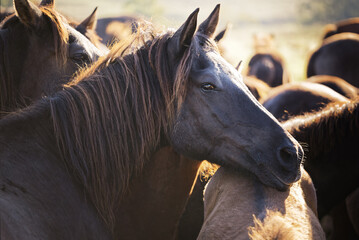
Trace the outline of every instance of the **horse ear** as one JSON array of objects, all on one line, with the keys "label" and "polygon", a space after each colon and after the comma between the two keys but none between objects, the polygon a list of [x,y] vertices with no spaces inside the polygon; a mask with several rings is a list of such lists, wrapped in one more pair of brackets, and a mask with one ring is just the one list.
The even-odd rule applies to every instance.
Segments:
[{"label": "horse ear", "polygon": [[40,6],[45,6],[53,9],[55,4],[55,0],[42,0],[40,4]]},{"label": "horse ear", "polygon": [[209,37],[213,37],[212,36],[215,31],[218,24],[219,16],[220,4],[218,4],[206,20],[199,26],[198,31],[199,32]]},{"label": "horse ear", "polygon": [[214,41],[218,43],[224,36],[229,28],[229,27],[228,23],[227,25],[224,30],[223,30],[219,33],[218,33],[214,39]]},{"label": "horse ear", "polygon": [[242,61],[241,59],[240,61],[235,68],[236,68],[236,70],[240,72],[241,71],[241,67]]},{"label": "horse ear", "polygon": [[191,42],[197,26],[197,16],[199,11],[198,7],[194,12],[190,14],[186,21],[174,34],[170,41],[170,46],[169,51],[174,51],[175,55],[182,53],[184,50],[190,46]]},{"label": "horse ear", "polygon": [[14,0],[14,5],[16,14],[22,23],[26,25],[27,26],[35,26],[38,22],[42,15],[42,13],[40,9],[35,5],[27,0]]},{"label": "horse ear", "polygon": [[99,7],[96,7],[89,17],[88,17],[79,24],[79,26],[83,27],[85,29],[95,30],[97,23],[97,8]]}]

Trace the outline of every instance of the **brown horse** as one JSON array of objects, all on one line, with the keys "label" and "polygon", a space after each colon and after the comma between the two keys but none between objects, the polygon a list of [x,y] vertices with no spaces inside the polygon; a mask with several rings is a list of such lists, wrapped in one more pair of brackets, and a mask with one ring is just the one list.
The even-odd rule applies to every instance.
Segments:
[{"label": "brown horse", "polygon": [[286,72],[284,65],[283,60],[281,56],[278,52],[272,51],[267,52],[259,52],[254,55],[250,60],[248,64],[248,70],[247,75],[251,76],[255,76],[257,78],[262,80],[268,84],[269,86],[274,87],[281,85],[281,84],[289,82],[288,74]]},{"label": "brown horse", "polygon": [[76,21],[71,21],[70,24],[73,27],[79,32],[85,36],[92,43],[100,50],[104,53],[108,53],[108,49],[105,44],[102,43],[102,39],[101,38],[96,32],[97,18],[97,6],[92,13],[85,19],[80,23],[74,22]]},{"label": "brown horse", "polygon": [[338,93],[330,88],[325,86],[321,84],[306,82],[302,82],[298,83],[293,83],[287,84],[274,88],[268,93],[267,97],[261,100],[261,102],[265,108],[275,116],[278,120],[283,121],[288,119],[294,116],[297,116],[307,112],[317,111],[322,108],[326,105],[331,102],[340,101],[348,101],[348,99]]},{"label": "brown horse", "polygon": [[204,197],[204,223],[197,239],[229,239],[245,240],[247,239],[258,240],[269,239],[286,240],[303,239],[324,240],[325,236],[316,214],[316,197],[315,190],[310,177],[303,169],[302,172],[302,178],[291,186],[287,191],[281,192],[263,185],[252,175],[244,171],[238,173],[221,167],[214,175],[206,187]]},{"label": "brown horse", "polygon": [[243,80],[246,85],[250,91],[257,100],[259,100],[266,97],[271,90],[271,88],[268,84],[261,80],[255,77],[251,76],[244,76],[244,78]]},{"label": "brown horse", "polygon": [[[359,141],[359,99],[345,103],[334,103],[330,104],[320,112],[309,114],[292,119],[284,123],[284,127],[299,141],[303,143],[307,146],[308,151],[306,155],[305,168],[311,176],[316,187],[318,199],[318,213],[320,218],[327,214],[337,205],[346,199],[348,195],[355,191],[359,186],[359,151],[358,147]],[[340,239],[339,235],[334,239]]]},{"label": "brown horse", "polygon": [[0,107],[1,115],[27,105],[33,101],[61,89],[63,84],[68,82],[71,76],[82,66],[88,65],[98,58],[99,52],[89,41],[78,32],[67,24],[66,20],[53,9],[52,5],[47,5],[38,7],[26,0],[14,0],[16,14],[9,17],[3,22],[0,31],[0,86],[1,90],[0,103]]},{"label": "brown horse", "polygon": [[109,55],[81,74],[73,84],[51,97],[43,99],[27,109],[10,115],[0,121],[0,203],[1,215],[8,233],[15,239],[133,239],[137,238],[158,239],[169,239],[173,237],[176,226],[195,178],[200,161],[204,159],[234,168],[244,167],[255,174],[264,184],[283,190],[300,178],[300,164],[302,160],[302,148],[254,98],[245,86],[238,72],[220,56],[211,37],[218,23],[219,4],[196,31],[198,9],[194,11],[176,32],[169,31],[161,34],[150,32],[147,41],[141,34],[131,46],[115,47]]},{"label": "brown horse", "polygon": [[316,75],[307,79],[306,81],[315,83],[319,83],[325,85],[330,88],[342,95],[348,98],[353,99],[357,98],[359,94],[359,89],[350,84],[344,80],[338,77],[326,75]]},{"label": "brown horse", "polygon": [[322,46],[320,46],[311,56],[307,68],[307,76],[308,78],[315,75],[328,75],[340,77],[355,87],[359,87],[359,68],[357,67],[359,64],[359,35],[354,33],[339,33],[341,34],[336,34],[326,39],[325,40]]},{"label": "brown horse", "polygon": [[121,17],[116,17],[102,18],[98,19],[96,27],[96,32],[101,38],[104,45],[109,46],[121,40],[123,40],[130,36],[131,34],[136,33],[138,26],[138,22],[140,19],[134,17],[126,16],[119,16]]},{"label": "brown horse", "polygon": [[325,39],[339,33],[350,32],[359,34],[359,17],[354,17],[356,18],[351,18],[340,21],[333,24],[329,24],[325,26],[323,39]]}]

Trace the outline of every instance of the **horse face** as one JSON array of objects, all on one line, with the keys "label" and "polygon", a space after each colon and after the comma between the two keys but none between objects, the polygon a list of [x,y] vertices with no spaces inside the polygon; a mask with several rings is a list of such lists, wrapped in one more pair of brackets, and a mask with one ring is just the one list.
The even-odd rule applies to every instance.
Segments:
[{"label": "horse face", "polygon": [[[67,23],[60,15],[56,16],[56,11],[48,7],[51,17],[47,15],[39,8],[26,0],[15,0],[16,17],[10,23],[3,25],[12,30],[8,32],[9,43],[8,50],[11,57],[9,67],[17,69],[17,73],[13,77],[16,84],[15,88],[18,89],[18,93],[25,103],[29,103],[41,97],[41,96],[50,94],[61,89],[62,85],[68,82],[73,74],[80,68],[91,63],[97,59],[101,54],[97,48],[87,39]],[[68,34],[68,40],[66,41],[63,36]],[[56,23],[61,21],[61,24]]]},{"label": "horse face", "polygon": [[285,189],[293,182],[300,178],[300,165],[303,154],[301,147],[279,124],[270,113],[259,104],[244,84],[240,75],[234,68],[221,57],[209,41],[203,35],[206,31],[200,32],[202,24],[198,33],[192,38],[192,43],[197,45],[187,87],[187,94],[180,106],[178,112],[171,135],[171,139],[174,149],[192,158],[201,160],[206,159],[212,162],[234,168],[245,168],[252,172],[265,184],[280,189]]}]

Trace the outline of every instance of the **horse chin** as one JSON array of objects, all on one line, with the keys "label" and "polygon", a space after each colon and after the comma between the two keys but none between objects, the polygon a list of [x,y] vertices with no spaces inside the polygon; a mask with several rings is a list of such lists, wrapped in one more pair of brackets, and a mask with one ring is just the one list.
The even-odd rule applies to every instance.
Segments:
[{"label": "horse chin", "polygon": [[285,191],[289,189],[293,183],[299,180],[301,176],[300,171],[298,173],[295,180],[289,183],[285,181],[278,176],[274,171],[267,167],[263,165],[261,165],[259,169],[260,169],[258,173],[255,174],[259,179],[262,183],[268,186],[276,189],[280,191]]}]

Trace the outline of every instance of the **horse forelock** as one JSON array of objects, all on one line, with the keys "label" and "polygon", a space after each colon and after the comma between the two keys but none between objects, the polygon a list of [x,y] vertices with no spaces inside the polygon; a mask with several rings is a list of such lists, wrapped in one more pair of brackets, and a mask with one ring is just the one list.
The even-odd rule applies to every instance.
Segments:
[{"label": "horse forelock", "polygon": [[67,24],[67,20],[61,15],[53,9],[45,6],[42,7],[40,7],[40,9],[45,16],[50,20],[52,30],[54,45],[55,53],[57,57],[58,61],[65,63],[67,59],[67,45],[69,38],[69,34],[67,29],[64,24]]},{"label": "horse forelock", "polygon": [[100,60],[88,69],[82,71],[75,80],[62,91],[50,99],[51,110],[55,132],[63,159],[70,170],[84,186],[98,211],[110,229],[114,230],[116,208],[128,189],[131,177],[142,172],[143,167],[150,156],[159,146],[163,136],[168,140],[168,131],[170,127],[178,106],[176,98],[185,93],[184,87],[187,81],[191,62],[190,51],[186,51],[176,70],[171,64],[166,50],[171,33],[156,35],[152,33],[151,40],[146,40],[139,36],[133,38],[129,44],[114,46],[108,56]]},{"label": "horse forelock", "polygon": [[[316,153],[323,153],[331,151],[337,144],[350,136],[355,135],[359,128],[359,98],[356,99],[349,102],[336,102],[328,104],[325,108],[317,112],[309,113],[291,119],[284,123],[284,128],[288,130],[298,141],[305,139],[310,141],[305,142],[308,148],[309,152],[313,159],[315,159]],[[315,148],[311,148],[311,146],[315,146]]]}]

